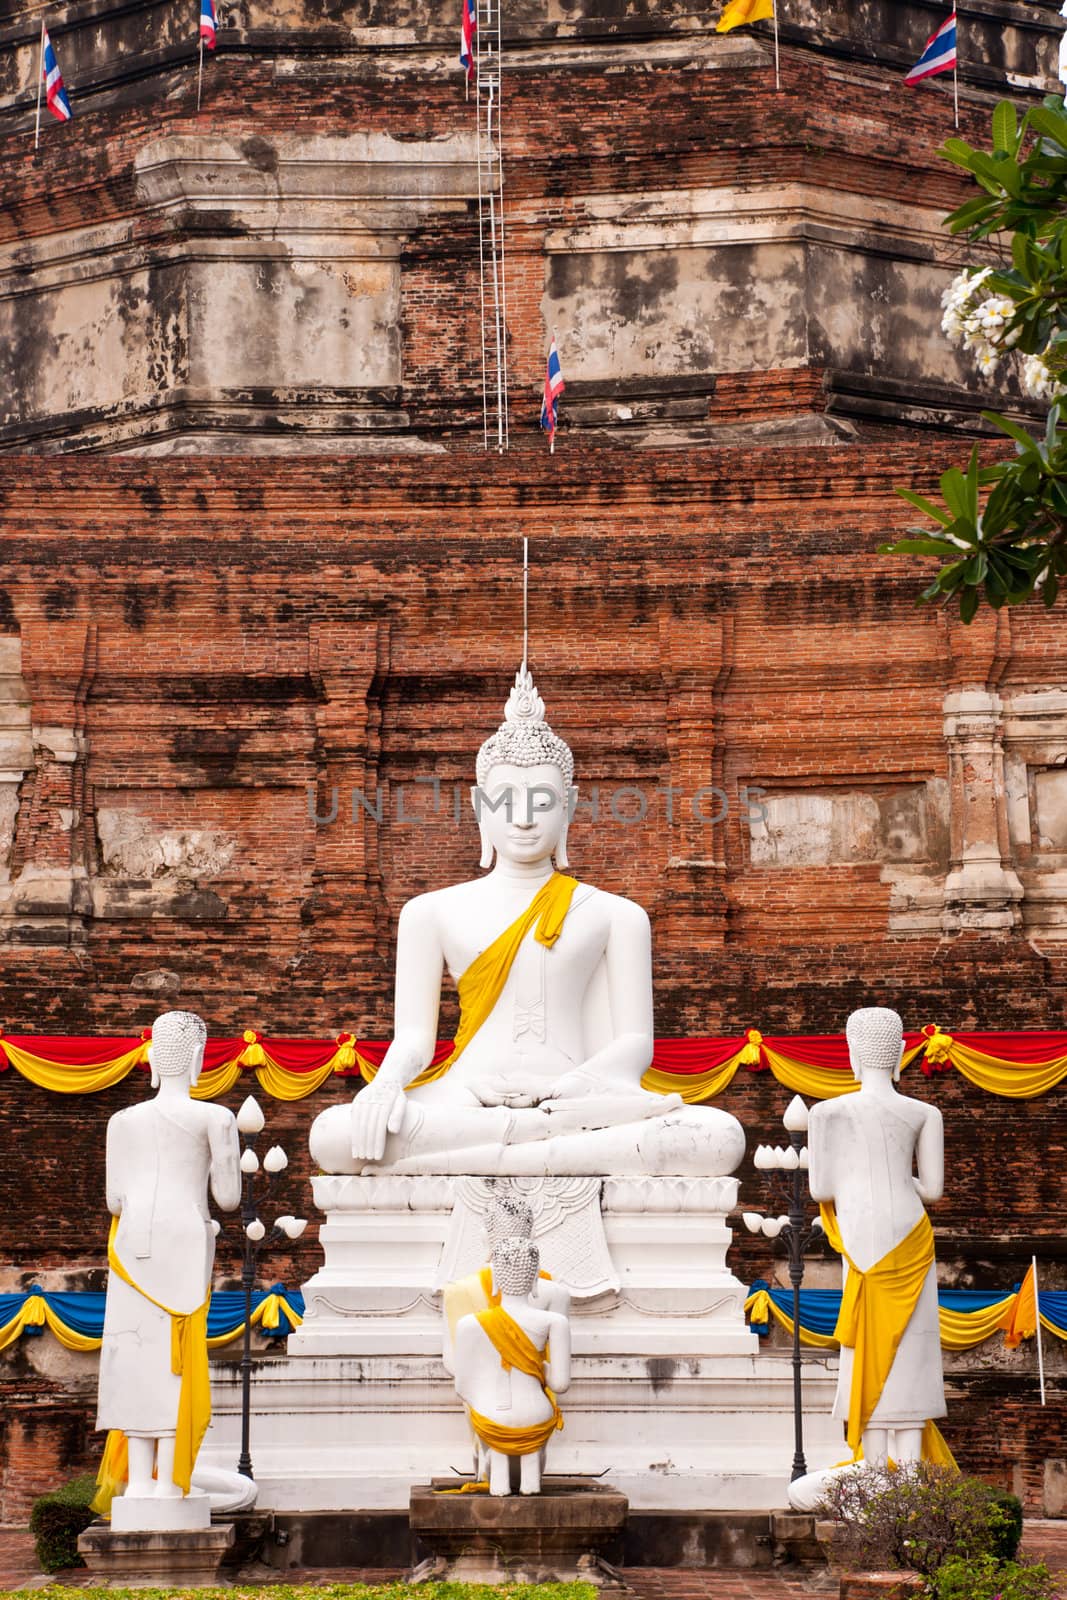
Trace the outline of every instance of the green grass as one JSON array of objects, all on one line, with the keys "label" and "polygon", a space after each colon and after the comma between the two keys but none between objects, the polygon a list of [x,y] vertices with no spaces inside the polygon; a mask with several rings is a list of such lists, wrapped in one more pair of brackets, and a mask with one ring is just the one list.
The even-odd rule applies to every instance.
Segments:
[{"label": "green grass", "polygon": [[163,1600],[186,1595],[191,1600],[279,1600],[597,1600],[598,1591],[592,1584],[583,1583],[525,1585],[519,1584],[485,1585],[435,1582],[413,1585],[400,1582],[380,1585],[350,1584],[282,1584],[238,1585],[226,1588],[141,1588],[133,1589],[52,1585],[32,1590],[0,1590],[0,1596],[32,1594],[40,1600]]}]

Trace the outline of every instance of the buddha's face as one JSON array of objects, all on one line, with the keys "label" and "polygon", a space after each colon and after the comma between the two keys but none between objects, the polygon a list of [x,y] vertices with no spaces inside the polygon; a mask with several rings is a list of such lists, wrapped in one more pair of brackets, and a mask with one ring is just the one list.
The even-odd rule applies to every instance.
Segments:
[{"label": "buddha's face", "polygon": [[556,850],[568,819],[563,777],[558,767],[548,763],[527,768],[502,763],[491,768],[485,785],[472,791],[473,804],[481,830],[502,860],[526,864],[549,858]]}]

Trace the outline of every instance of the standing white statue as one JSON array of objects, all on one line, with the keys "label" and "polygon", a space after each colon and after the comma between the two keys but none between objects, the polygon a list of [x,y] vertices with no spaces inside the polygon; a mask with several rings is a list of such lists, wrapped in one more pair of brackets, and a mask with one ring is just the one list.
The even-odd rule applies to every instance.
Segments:
[{"label": "standing white statue", "polygon": [[848,1445],[872,1466],[928,1459],[950,1465],[951,1456],[932,1420],[945,1415],[933,1231],[923,1204],[941,1198],[944,1180],[943,1123],[938,1108],[900,1095],[895,1088],[903,1052],[903,1024],[895,1011],[877,1007],[858,1010],[847,1019],[846,1038],[859,1092],[812,1106],[809,1118],[809,1184],[813,1199],[823,1202],[822,1215],[831,1244],[843,1254],[843,1299],[836,1333],[842,1349],[834,1416],[847,1422]]},{"label": "standing white statue", "polygon": [[[442,1294],[443,1328],[442,1360],[447,1371],[454,1376],[454,1345],[456,1329],[461,1318],[500,1303],[500,1289],[494,1281],[492,1258],[495,1248],[507,1238],[532,1238],[534,1223],[533,1209],[517,1194],[504,1189],[492,1195],[485,1213],[487,1261],[478,1271],[445,1286]],[[569,1317],[571,1301],[570,1291],[544,1271],[539,1271],[530,1294],[531,1305]]]},{"label": "standing white statue", "polygon": [[155,1019],[148,1055],[157,1097],[114,1114],[107,1129],[106,1199],[113,1218],[108,1246],[109,1273],[99,1373],[98,1428],[109,1430],[96,1506],[103,1511],[127,1479],[121,1516],[112,1516],[125,1529],[170,1526],[160,1502],[188,1497],[197,1454],[210,1418],[206,1323],[216,1234],[208,1209],[208,1187],[222,1210],[234,1210],[241,1201],[240,1147],[235,1118],[225,1107],[189,1099],[203,1060],[207,1028],[197,1015],[174,1011]]},{"label": "standing white statue", "polygon": [[526,1238],[508,1238],[496,1245],[490,1262],[500,1293],[500,1303],[461,1318],[455,1331],[455,1389],[465,1404],[472,1429],[487,1455],[489,1493],[496,1496],[511,1494],[510,1461],[520,1460],[520,1493],[528,1495],[540,1492],[543,1451],[564,1421],[555,1397],[570,1385],[570,1329],[567,1317],[532,1304],[530,1296],[538,1280],[539,1256],[538,1247]]},{"label": "standing white statue", "polygon": [[[325,1173],[369,1172],[559,1175],[728,1174],[744,1155],[744,1130],[730,1114],[643,1090],[640,1081],[652,1060],[653,1026],[650,932],[647,914],[631,901],[578,882],[552,866],[567,867],[567,827],[574,796],[572,752],[544,721],[544,705],[524,664],[509,697],[502,726],[479,750],[472,798],[482,841],[484,877],[418,896],[403,907],[398,927],[394,1038],[373,1083],[348,1106],[333,1106],[318,1116],[309,1137],[312,1156]],[[458,986],[461,1019],[448,1060],[432,1068],[444,968]]]}]

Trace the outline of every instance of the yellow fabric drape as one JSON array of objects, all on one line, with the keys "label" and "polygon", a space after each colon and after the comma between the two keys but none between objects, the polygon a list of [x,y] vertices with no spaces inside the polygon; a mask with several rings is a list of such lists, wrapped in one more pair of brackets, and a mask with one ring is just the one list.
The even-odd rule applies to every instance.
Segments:
[{"label": "yellow fabric drape", "polygon": [[[859,1271],[844,1249],[833,1203],[823,1203],[819,1209],[829,1243],[843,1256],[849,1267],[835,1332],[839,1343],[854,1350],[847,1433],[847,1441],[854,1454],[860,1449],[863,1434],[876,1407],[904,1333],[917,1304],[934,1256],[933,1228],[925,1212],[906,1237],[866,1272]],[[954,1465],[951,1454],[935,1424],[928,1420],[923,1431],[923,1458]]]},{"label": "yellow fabric drape", "polygon": [[[189,1492],[193,1467],[211,1416],[210,1388],[207,1348],[207,1315],[210,1298],[210,1289],[202,1305],[191,1313],[178,1313],[152,1297],[131,1277],[118,1257],[115,1245],[118,1219],[113,1217],[108,1242],[108,1260],[110,1269],[130,1287],[171,1318],[171,1368],[181,1379],[176,1429],[173,1480],[185,1494]],[[103,1497],[104,1487],[98,1478],[99,1490],[93,1508],[103,1510],[96,1502]]]},{"label": "yellow fabric drape", "polygon": [[977,1051],[954,1040],[947,1056],[954,1067],[966,1078],[978,1087],[1002,1097],[1023,1099],[1031,1098],[1047,1093],[1067,1077],[1067,1056],[1061,1056],[1042,1063],[1029,1064],[1009,1062]]},{"label": "yellow fabric drape", "polygon": [[[555,1415],[538,1424],[525,1428],[509,1428],[485,1418],[472,1407],[467,1407],[472,1428],[487,1448],[515,1457],[532,1454],[543,1449],[557,1429],[563,1426],[562,1414],[557,1410]],[[475,1485],[464,1486],[459,1492],[475,1492]]]},{"label": "yellow fabric drape", "polygon": [[305,1098],[320,1088],[335,1071],[336,1054],[319,1069],[306,1073],[288,1072],[268,1055],[264,1064],[255,1069],[255,1075],[261,1087],[274,1098],[285,1101],[293,1101]]},{"label": "yellow fabric drape", "polygon": [[120,1494],[128,1480],[128,1440],[123,1430],[112,1430],[108,1432],[103,1455],[97,1477],[97,1491],[89,1507],[103,1517],[109,1517],[113,1499]]},{"label": "yellow fabric drape", "polygon": [[84,1352],[94,1351],[100,1348],[101,1339],[80,1333],[65,1324],[41,1295],[31,1294],[17,1313],[0,1330],[0,1352],[21,1337],[26,1328],[47,1326],[61,1344],[67,1349]]},{"label": "yellow fabric drape", "polygon": [[190,1089],[190,1097],[203,1102],[228,1093],[236,1084],[241,1076],[242,1069],[239,1059],[234,1059],[219,1066],[211,1071],[202,1072],[196,1085]]},{"label": "yellow fabric drape", "polygon": [[641,1078],[641,1086],[647,1090],[664,1094],[679,1094],[686,1104],[696,1104],[716,1097],[729,1086],[741,1065],[745,1052],[743,1048],[721,1065],[706,1073],[690,1074],[671,1074],[650,1067]]},{"label": "yellow fabric drape", "polygon": [[[293,1306],[276,1293],[271,1293],[266,1295],[252,1313],[251,1320],[252,1326],[262,1325],[265,1329],[277,1329],[280,1325],[283,1304],[286,1316],[293,1326],[299,1326],[303,1319]],[[207,1336],[207,1348],[212,1349],[219,1348],[244,1333],[244,1320],[221,1335]]]},{"label": "yellow fabric drape", "polygon": [[[746,1298],[744,1309],[751,1321],[758,1323],[767,1323],[772,1315],[786,1331],[791,1334],[793,1330],[793,1320],[788,1314],[779,1308],[766,1290],[757,1290]],[[802,1326],[800,1330],[800,1340],[802,1344],[816,1348],[839,1349],[837,1340],[834,1336],[821,1334]]]},{"label": "yellow fabric drape", "polygon": [[1002,1301],[987,1308],[969,1312],[955,1312],[945,1307],[939,1307],[940,1341],[943,1348],[954,1352],[972,1348],[1008,1325],[1015,1297],[1009,1296]]},{"label": "yellow fabric drape", "polygon": [[[998,1331],[1008,1327],[1016,1297],[1010,1295],[990,1307],[969,1312],[957,1312],[943,1306],[939,1307],[940,1342],[943,1348],[952,1351],[968,1350],[985,1341]],[[792,1334],[793,1322],[788,1313],[779,1307],[765,1289],[750,1293],[743,1308],[752,1323],[767,1323],[772,1316],[787,1333]],[[803,1345],[815,1348],[839,1349],[839,1341],[832,1335],[821,1334],[801,1324],[800,1339]]]},{"label": "yellow fabric drape", "polygon": [[468,1412],[473,1430],[488,1447],[516,1457],[542,1449],[554,1431],[564,1426],[564,1420],[555,1396],[545,1382],[544,1357],[523,1329],[500,1305],[491,1305],[486,1310],[476,1313],[478,1322],[500,1357],[504,1370],[515,1369],[537,1380],[552,1407],[552,1415],[543,1422],[524,1429],[508,1428],[490,1421],[468,1406]]},{"label": "yellow fabric drape", "polygon": [[849,1072],[824,1068],[793,1060],[765,1044],[763,1048],[773,1076],[786,1087],[797,1093],[821,1099],[831,1098],[853,1092],[858,1089],[858,1084]]},{"label": "yellow fabric drape", "polygon": [[[523,913],[474,959],[459,979],[457,986],[460,1005],[460,1018],[452,1050],[445,1059],[424,1069],[407,1087],[418,1087],[442,1077],[453,1065],[496,1006],[522,942],[536,923],[535,941],[550,950],[558,940],[578,881],[557,871],[539,890]],[[359,1057],[362,1076],[371,1082],[378,1071],[363,1057]]]},{"label": "yellow fabric drape", "polygon": [[12,1066],[24,1077],[38,1086],[54,1092],[74,1094],[99,1092],[123,1080],[134,1067],[146,1059],[148,1040],[110,1061],[95,1065],[56,1065],[17,1046],[6,1037],[3,1042],[3,1049]]}]

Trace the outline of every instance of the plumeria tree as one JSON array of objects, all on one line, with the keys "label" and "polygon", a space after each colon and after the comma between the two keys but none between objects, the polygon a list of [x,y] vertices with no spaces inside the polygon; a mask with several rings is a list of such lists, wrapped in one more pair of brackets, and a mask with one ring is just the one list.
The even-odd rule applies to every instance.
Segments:
[{"label": "plumeria tree", "polygon": [[1024,394],[1049,406],[1044,433],[1033,437],[1018,421],[990,411],[982,417],[1015,445],[1012,459],[982,466],[977,445],[966,469],[952,468],[940,478],[940,499],[930,499],[906,488],[898,491],[934,524],[911,530],[909,536],[881,547],[883,552],[940,558],[940,571],[919,598],[926,603],[958,599],[961,618],[969,623],[983,602],[994,608],[1021,603],[1039,592],[1046,606],[1053,607],[1067,574],[1067,423],[1060,416],[1067,404],[1067,117],[1061,97],[1051,97],[1019,119],[1012,103],[1000,102],[992,117],[992,150],[977,149],[958,137],[948,140],[939,154],[971,174],[978,191],[945,219],[950,232],[991,251],[997,264],[963,269],[943,295],[943,331],[969,351],[986,378],[1014,367]]}]

